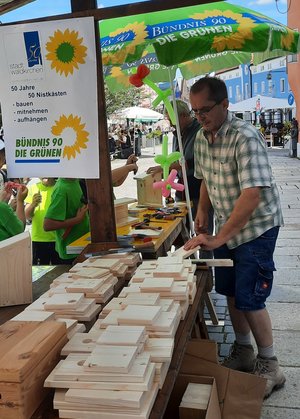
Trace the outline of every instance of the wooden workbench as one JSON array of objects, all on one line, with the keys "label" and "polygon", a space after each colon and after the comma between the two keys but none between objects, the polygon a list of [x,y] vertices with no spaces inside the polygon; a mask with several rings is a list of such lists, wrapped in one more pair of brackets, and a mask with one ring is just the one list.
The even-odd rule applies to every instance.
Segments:
[{"label": "wooden workbench", "polygon": [[[186,210],[183,210],[179,217],[171,221],[163,221],[151,219],[150,227],[162,227],[162,232],[159,237],[152,239],[153,245],[151,248],[140,249],[143,259],[156,259],[161,256],[166,256],[172,245],[177,238],[181,238],[181,244],[185,242],[189,239],[188,231],[186,227]],[[73,247],[73,252],[79,254],[77,261],[81,261],[85,259],[85,253],[91,253],[112,248],[119,247],[118,243],[90,243],[90,233],[87,233],[79,239],[70,244],[67,249],[67,252],[71,254]],[[122,236],[130,234],[131,227],[128,225],[117,228],[117,235]],[[132,245],[138,245],[142,243],[139,241],[134,241]],[[144,213],[140,215],[141,222],[144,218]],[[150,212],[154,213],[154,211],[145,210],[145,214]],[[138,231],[143,235],[143,231],[142,229]]]}]

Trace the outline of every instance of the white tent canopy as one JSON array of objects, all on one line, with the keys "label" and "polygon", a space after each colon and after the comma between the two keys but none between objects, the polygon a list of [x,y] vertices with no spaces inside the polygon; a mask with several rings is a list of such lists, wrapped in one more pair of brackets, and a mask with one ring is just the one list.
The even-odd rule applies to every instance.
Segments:
[{"label": "white tent canopy", "polygon": [[266,96],[256,96],[233,104],[231,102],[228,109],[233,112],[252,112],[256,110],[257,100],[260,99],[260,109],[264,111],[269,110],[293,108],[296,105],[289,105],[287,99],[283,99]]},{"label": "white tent canopy", "polygon": [[129,107],[122,110],[111,115],[111,119],[133,119],[147,122],[148,121],[157,121],[164,118],[163,114],[160,113],[152,110],[148,108],[146,108],[134,106],[135,107]]}]

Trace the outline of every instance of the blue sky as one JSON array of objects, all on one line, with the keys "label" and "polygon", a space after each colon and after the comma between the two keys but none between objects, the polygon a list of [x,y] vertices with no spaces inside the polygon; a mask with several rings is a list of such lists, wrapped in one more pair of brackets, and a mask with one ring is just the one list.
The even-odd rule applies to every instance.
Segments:
[{"label": "blue sky", "polygon": [[[0,16],[0,19],[3,23],[29,19],[53,15],[68,13],[71,11],[70,6],[70,0],[36,0],[31,3],[16,10]],[[249,0],[246,5],[250,8],[271,17],[280,22],[286,24],[287,20],[287,14],[285,13],[287,6],[287,0],[263,0]],[[137,0],[98,0],[98,4],[103,7],[113,6],[123,4],[135,3]],[[230,0],[231,3],[246,7],[245,6],[245,0]],[[277,12],[276,3],[278,8],[282,13]],[[143,0],[147,2],[151,0]]]}]

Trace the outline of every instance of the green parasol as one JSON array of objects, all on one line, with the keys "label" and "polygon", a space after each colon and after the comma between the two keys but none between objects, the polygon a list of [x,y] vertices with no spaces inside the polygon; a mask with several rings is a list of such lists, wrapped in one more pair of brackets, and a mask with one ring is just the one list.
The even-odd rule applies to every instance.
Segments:
[{"label": "green parasol", "polygon": [[111,19],[100,22],[100,30],[103,65],[118,65],[141,59],[147,46],[153,44],[159,63],[168,66],[176,65],[209,54],[215,54],[230,51],[249,53],[262,53],[266,58],[269,52],[278,56],[297,53],[299,49],[299,33],[268,17],[249,9],[234,5],[224,1],[157,12]]}]

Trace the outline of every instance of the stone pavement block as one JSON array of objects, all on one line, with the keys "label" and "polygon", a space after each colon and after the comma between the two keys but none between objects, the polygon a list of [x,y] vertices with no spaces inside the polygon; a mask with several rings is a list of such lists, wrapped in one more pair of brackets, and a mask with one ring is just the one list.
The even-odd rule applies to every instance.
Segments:
[{"label": "stone pavement block", "polygon": [[209,334],[214,333],[223,333],[223,326],[207,326],[207,329]]},{"label": "stone pavement block", "polygon": [[[300,386],[300,381],[299,368],[291,368],[285,367],[283,368],[286,378],[286,382],[284,387],[272,393],[270,397],[264,401],[264,406],[287,408],[291,407],[295,408],[300,409],[300,400],[299,396]],[[281,418],[285,419],[285,417]]]},{"label": "stone pavement block", "polygon": [[[300,331],[300,315],[299,317],[300,303],[279,303],[267,302],[267,308],[269,313],[272,321],[272,328],[276,330],[281,330]],[[298,352],[299,354],[299,347]],[[226,325],[226,319],[225,322]]]},{"label": "stone pavement block", "polygon": [[273,286],[271,294],[268,298],[268,302],[281,302],[296,303],[300,301],[300,286],[295,286],[297,285],[292,286],[288,285],[280,285],[275,282]]},{"label": "stone pavement block", "polygon": [[281,267],[286,267],[291,268],[300,267],[300,260],[298,256],[287,256],[275,255],[274,258],[276,268]]},{"label": "stone pavement block", "polygon": [[300,283],[300,270],[297,268],[286,268],[282,267],[284,268],[277,268],[277,269],[274,273],[274,284],[287,285],[299,285]]},{"label": "stone pavement block", "polygon": [[231,326],[225,326],[224,328],[224,332],[227,333],[233,333],[233,327]]},{"label": "stone pavement block", "polygon": [[229,333],[227,334],[226,335],[225,342],[231,344],[235,341],[235,334],[233,333]]},{"label": "stone pavement block", "polygon": [[274,253],[275,256],[299,256],[300,252],[300,250],[299,246],[293,245],[295,246],[283,246],[281,247],[277,245],[276,246]]},{"label": "stone pavement block", "polygon": [[292,239],[284,238],[278,238],[276,242],[276,247],[275,251],[276,251],[278,247],[282,247],[287,249],[288,251],[290,247],[293,246],[297,247],[299,250],[300,252],[300,238],[296,239],[297,238]]},{"label": "stone pavement block", "polygon": [[[295,331],[291,331],[273,330],[274,345],[276,356],[278,357],[280,364],[284,367],[300,367],[300,355],[299,357],[300,351],[299,352],[300,344],[300,332]],[[300,375],[299,378],[300,381]]]},{"label": "stone pavement block", "polygon": [[287,238],[290,239],[299,239],[300,237],[300,230],[286,229],[288,228],[282,227],[279,232],[279,234],[278,238],[281,239]]},{"label": "stone pavement block", "polygon": [[231,344],[226,344],[222,343],[224,344],[219,345],[219,353],[220,357],[227,357],[229,354],[231,346]]},{"label": "stone pavement block", "polygon": [[224,334],[222,333],[217,333],[211,332],[213,333],[209,333],[209,338],[214,341],[218,343],[223,343],[224,339]]},{"label": "stone pavement block", "polygon": [[261,414],[260,419],[296,419],[300,418],[300,413],[299,409],[289,408],[267,407],[263,406]]}]

